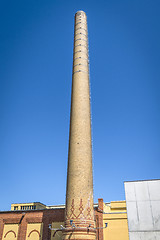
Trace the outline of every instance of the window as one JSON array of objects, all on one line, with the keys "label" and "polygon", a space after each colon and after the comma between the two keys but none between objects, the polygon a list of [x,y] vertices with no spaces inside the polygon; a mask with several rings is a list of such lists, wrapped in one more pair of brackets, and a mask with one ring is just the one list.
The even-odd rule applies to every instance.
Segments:
[{"label": "window", "polygon": [[14,210],[17,211],[18,210],[18,206],[14,206]]}]

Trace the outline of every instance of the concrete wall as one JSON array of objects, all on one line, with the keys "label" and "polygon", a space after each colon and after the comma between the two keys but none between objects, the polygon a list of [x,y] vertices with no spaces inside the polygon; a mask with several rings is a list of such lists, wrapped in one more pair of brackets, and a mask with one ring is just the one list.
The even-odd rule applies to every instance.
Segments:
[{"label": "concrete wall", "polygon": [[[55,230],[51,230],[51,240],[58,240],[62,239],[62,231],[58,231],[56,232]],[[62,224],[62,226],[64,226],[64,222],[53,222],[52,225],[52,229],[58,229],[59,228],[60,229]]]},{"label": "concrete wall", "polygon": [[129,234],[130,240],[160,240],[160,180],[150,180],[146,181],[125,182],[125,189],[127,208],[128,223],[129,229]]},{"label": "concrete wall", "polygon": [[43,204],[39,202],[35,202],[31,203],[21,203],[11,204],[11,211],[15,211],[16,209],[16,211],[21,210],[36,210],[34,209],[38,210],[42,209],[46,209],[46,205]]},{"label": "concrete wall", "polygon": [[104,240],[129,240],[128,229],[127,217],[126,206],[126,202],[124,201],[115,201],[113,202],[104,204],[103,209],[103,227],[105,227],[105,223],[109,223],[108,224],[107,228],[104,228],[103,231]]},{"label": "concrete wall", "polygon": [[43,227],[43,223],[28,223],[27,225],[27,229],[26,240],[42,240]]},{"label": "concrete wall", "polygon": [[3,235],[2,240],[17,240],[18,232],[18,228],[19,228],[18,224],[5,224],[4,227]]}]

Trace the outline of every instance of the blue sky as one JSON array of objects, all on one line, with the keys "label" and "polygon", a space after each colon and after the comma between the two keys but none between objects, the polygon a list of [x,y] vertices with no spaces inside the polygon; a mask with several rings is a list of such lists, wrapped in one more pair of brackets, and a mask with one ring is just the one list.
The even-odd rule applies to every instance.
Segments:
[{"label": "blue sky", "polygon": [[159,65],[160,59],[160,31],[159,27],[160,19],[159,11],[160,5],[159,1],[143,0],[124,0],[120,1],[116,0],[57,1],[51,0],[40,1],[30,0],[0,0],[0,7],[0,140],[0,148],[1,176],[0,187],[1,191],[0,204],[0,210],[9,210],[11,203],[39,201],[48,205],[65,203],[65,196],[69,130],[69,124],[71,89],[74,22],[74,14],[79,10],[84,10],[88,16],[91,93],[94,182],[94,198],[96,203],[101,196],[105,202],[125,199],[123,182],[129,180],[136,180],[160,178],[160,69]]}]

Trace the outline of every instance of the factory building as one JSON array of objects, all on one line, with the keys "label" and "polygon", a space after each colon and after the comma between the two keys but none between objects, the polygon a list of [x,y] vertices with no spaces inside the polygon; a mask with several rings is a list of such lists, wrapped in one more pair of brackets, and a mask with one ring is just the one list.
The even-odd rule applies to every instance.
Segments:
[{"label": "factory building", "polygon": [[[21,240],[19,239],[28,240],[55,240],[62,239],[62,233],[61,228],[63,230],[65,218],[65,205],[47,206],[38,202],[33,203],[15,204],[11,205],[11,211],[0,212],[0,239],[5,240]],[[94,209],[96,232],[96,239],[99,240],[116,240],[117,236],[119,240],[128,240],[128,229],[126,211],[126,201],[118,201],[107,203],[103,202],[103,199],[99,199],[97,204],[94,204]],[[34,209],[31,207],[34,206]]]},{"label": "factory building", "polygon": [[[148,239],[155,240],[160,240],[160,179],[150,180],[124,182],[126,201],[118,201],[104,202],[102,198],[98,199],[98,203],[94,204],[94,218],[96,235],[95,240],[144,240]],[[62,239],[65,226],[65,205],[47,206],[39,202],[32,203],[11,204],[11,211],[0,211],[0,240],[55,240]],[[70,222],[70,229],[74,230],[74,217]]]}]

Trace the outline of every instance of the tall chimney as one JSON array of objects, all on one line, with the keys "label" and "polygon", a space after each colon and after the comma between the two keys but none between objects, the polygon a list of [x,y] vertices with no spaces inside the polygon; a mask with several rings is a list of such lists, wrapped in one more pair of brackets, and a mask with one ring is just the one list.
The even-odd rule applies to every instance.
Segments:
[{"label": "tall chimney", "polygon": [[74,45],[72,87],[71,109],[70,124],[69,150],[68,159],[67,185],[66,198],[65,227],[63,234],[63,239],[73,239],[78,240],[83,239],[87,240],[96,238],[94,225],[93,190],[92,161],[92,152],[91,129],[90,97],[89,69],[88,46],[88,41],[87,18],[85,12],[79,10],[75,15]]}]

